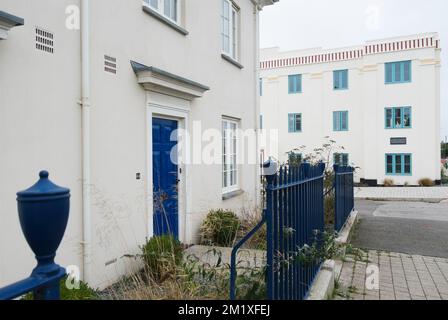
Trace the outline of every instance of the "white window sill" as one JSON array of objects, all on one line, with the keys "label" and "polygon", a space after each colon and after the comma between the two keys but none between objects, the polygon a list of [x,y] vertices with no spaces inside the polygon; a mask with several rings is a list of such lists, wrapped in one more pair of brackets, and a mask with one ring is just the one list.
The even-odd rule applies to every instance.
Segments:
[{"label": "white window sill", "polygon": [[244,67],[244,66],[234,59],[228,55],[224,53],[222,53],[221,56],[222,58],[235,66],[240,69],[243,69]]},{"label": "white window sill", "polygon": [[232,191],[224,193],[223,192],[222,199],[223,200],[227,200],[238,197],[243,194],[244,194],[244,191],[240,189],[239,189]]},{"label": "white window sill", "polygon": [[189,34],[189,32],[185,29],[175,22],[174,22],[147,5],[143,5],[143,11],[148,14],[152,16],[163,23],[180,33],[185,36]]}]

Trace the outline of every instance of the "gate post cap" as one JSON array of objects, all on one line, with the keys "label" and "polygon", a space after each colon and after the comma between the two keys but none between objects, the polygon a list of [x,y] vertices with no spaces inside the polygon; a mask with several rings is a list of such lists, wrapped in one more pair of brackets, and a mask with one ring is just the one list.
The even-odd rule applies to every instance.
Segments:
[{"label": "gate post cap", "polygon": [[65,196],[69,197],[70,189],[61,187],[53,183],[49,178],[49,172],[45,170],[41,170],[39,174],[39,179],[34,185],[27,189],[17,193],[17,201],[25,201],[28,199],[30,200],[38,198],[47,197],[58,197]]},{"label": "gate post cap", "polygon": [[272,158],[270,158],[265,162],[263,164],[263,175],[266,176],[271,176],[276,174],[278,170],[278,166],[277,162],[273,161]]},{"label": "gate post cap", "polygon": [[40,170],[39,177],[42,179],[47,179],[49,176],[49,172],[45,170],[41,171]]},{"label": "gate post cap", "polygon": [[33,271],[33,275],[40,277],[49,277],[55,272],[59,271],[60,267],[54,263],[56,252],[63,238],[68,221],[70,208],[70,190],[57,185],[48,179],[49,175],[48,171],[43,170],[39,174],[39,179],[34,185],[27,189],[17,193],[17,201],[20,224],[25,237],[36,258],[38,265]]}]

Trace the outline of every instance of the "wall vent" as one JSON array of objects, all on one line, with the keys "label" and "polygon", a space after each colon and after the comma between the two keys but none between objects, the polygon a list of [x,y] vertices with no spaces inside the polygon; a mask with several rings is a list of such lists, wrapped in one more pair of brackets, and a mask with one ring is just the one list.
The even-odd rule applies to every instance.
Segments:
[{"label": "wall vent", "polygon": [[36,33],[36,49],[49,53],[53,54],[54,52],[54,34],[51,32],[41,29],[43,28],[36,27],[35,31]]},{"label": "wall vent", "polygon": [[106,55],[104,57],[104,69],[105,71],[110,73],[115,74],[117,73],[117,59],[113,57]]}]

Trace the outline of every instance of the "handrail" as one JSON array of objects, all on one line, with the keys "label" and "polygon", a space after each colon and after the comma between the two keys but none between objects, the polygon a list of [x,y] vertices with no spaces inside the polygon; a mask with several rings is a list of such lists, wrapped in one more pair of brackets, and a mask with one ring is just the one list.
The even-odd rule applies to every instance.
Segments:
[{"label": "handrail", "polygon": [[287,188],[303,185],[308,183],[314,181],[321,179],[325,176],[324,175],[320,175],[320,176],[315,177],[304,180],[301,180],[297,182],[292,183],[288,183],[274,186],[268,186],[267,185],[266,190],[272,191],[276,191]]},{"label": "handrail", "polygon": [[266,214],[264,211],[263,219],[244,237],[238,243],[232,250],[231,256],[230,277],[230,298],[231,300],[235,300],[236,294],[236,280],[237,276],[236,267],[236,256],[238,251],[254,234],[260,230],[262,226],[266,223]]},{"label": "handrail", "polygon": [[34,298],[37,300],[52,299],[59,299],[59,283],[60,279],[65,277],[67,274],[64,268],[60,267],[53,275],[41,277],[33,275],[28,278],[7,286],[0,289],[0,300],[11,300],[23,296],[29,292],[33,292],[35,294]]}]

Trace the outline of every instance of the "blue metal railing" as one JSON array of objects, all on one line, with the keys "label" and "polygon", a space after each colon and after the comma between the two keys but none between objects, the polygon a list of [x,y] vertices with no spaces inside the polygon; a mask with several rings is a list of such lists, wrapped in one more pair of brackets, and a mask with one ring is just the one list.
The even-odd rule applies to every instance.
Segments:
[{"label": "blue metal railing", "polygon": [[231,301],[236,299],[236,287],[237,271],[236,267],[237,263],[236,260],[237,258],[237,254],[241,247],[257,233],[263,226],[266,222],[266,216],[264,215],[263,219],[241,240],[238,243],[232,250],[231,256],[230,275],[230,297]]},{"label": "blue metal railing", "polygon": [[267,290],[268,300],[300,300],[306,298],[311,285],[320,267],[321,262],[301,263],[297,258],[297,251],[307,245],[312,246],[316,238],[316,231],[324,232],[324,176],[325,164],[313,166],[307,163],[303,163],[298,167],[282,166],[277,175],[267,177],[268,184],[266,188],[267,206],[266,214],[267,226]]},{"label": "blue metal railing", "polygon": [[43,276],[33,275],[26,279],[0,289],[0,300],[11,300],[22,296],[30,292],[32,292],[35,300],[60,300],[60,280],[66,276],[66,271],[62,267],[52,275],[47,275]]},{"label": "blue metal railing", "polygon": [[335,187],[335,230],[339,232],[342,230],[347,221],[347,220],[354,208],[354,168],[346,166],[340,166],[334,165],[335,179],[334,183]]},{"label": "blue metal railing", "polygon": [[37,261],[37,265],[29,278],[23,280],[0,289],[0,300],[9,300],[20,297],[28,292],[32,292],[35,300],[58,300],[60,297],[60,280],[66,276],[66,271],[54,262],[57,250],[63,238],[67,224],[69,215],[70,200],[70,190],[53,184],[48,178],[48,172],[42,171],[38,182],[30,188],[17,194],[19,218],[22,230],[29,245],[35,255]]},{"label": "blue metal railing", "polygon": [[264,219],[236,245],[232,252],[231,263],[231,274],[230,295],[231,299],[235,299],[235,286],[237,274],[236,265],[236,254],[243,244],[249,239],[266,223],[267,227],[267,274],[266,278],[267,296],[268,300],[300,300],[306,298],[311,285],[321,265],[321,261],[315,261],[308,263],[304,263],[297,259],[299,250],[305,246],[315,244],[316,238],[316,231],[324,232],[324,176],[325,164],[320,164],[314,167],[307,163],[303,163],[299,166],[282,166],[277,171],[277,167],[271,162],[265,164],[265,172],[271,172],[266,175],[265,197],[266,208],[264,212]]}]

